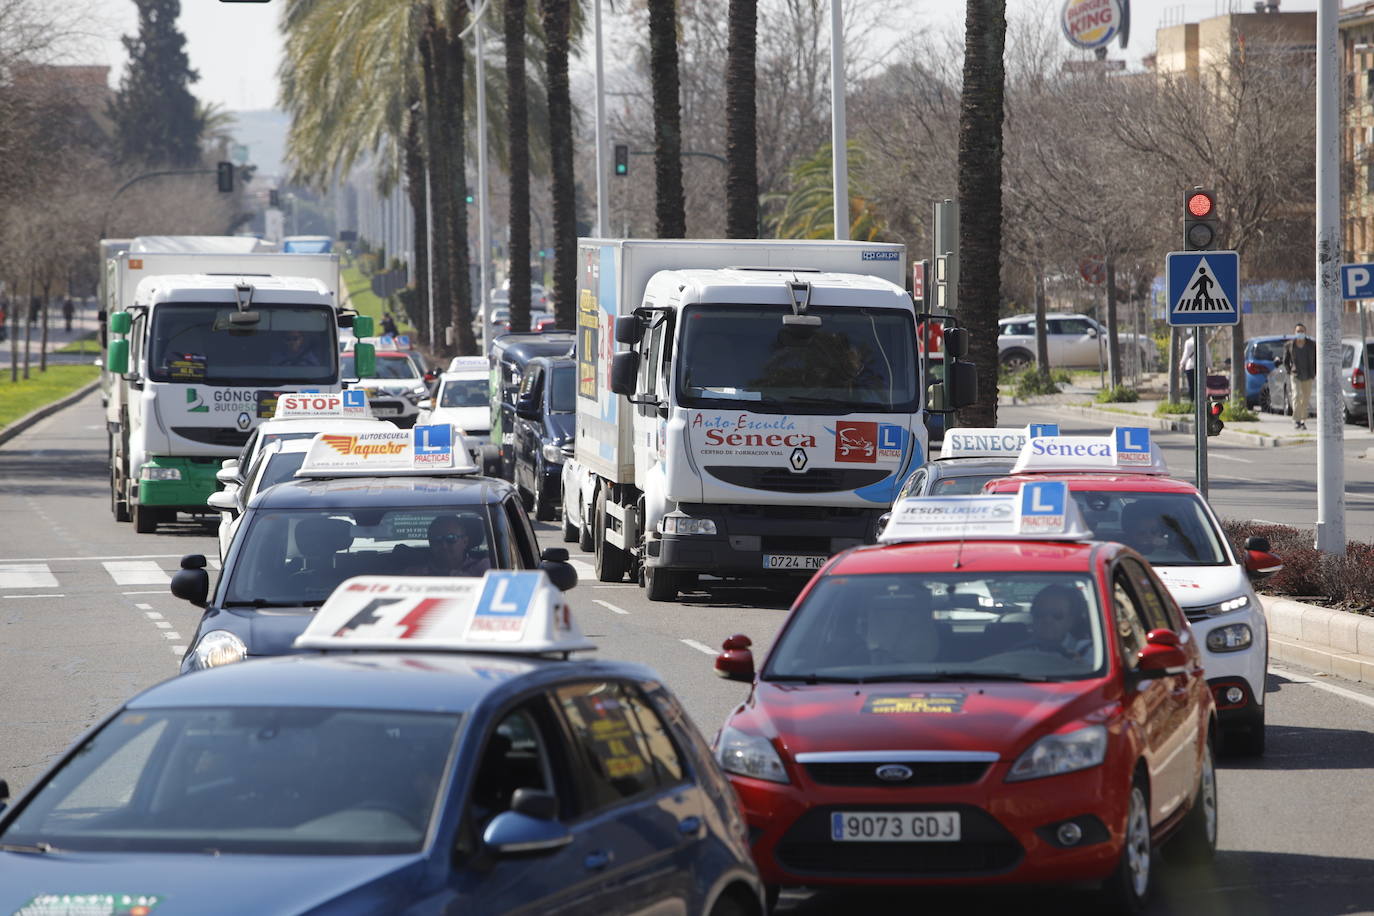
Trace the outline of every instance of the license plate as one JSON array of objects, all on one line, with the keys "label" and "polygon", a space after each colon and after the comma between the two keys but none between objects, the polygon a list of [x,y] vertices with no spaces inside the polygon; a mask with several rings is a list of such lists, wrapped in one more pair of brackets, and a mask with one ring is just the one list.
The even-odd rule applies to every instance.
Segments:
[{"label": "license plate", "polygon": [[764,555],[763,560],[763,568],[768,569],[786,569],[813,570],[820,569],[829,558],[818,556],[773,555]]},{"label": "license plate", "polygon": [[900,812],[849,812],[832,812],[831,819],[831,837],[833,841],[876,842],[955,842],[960,840],[961,834],[960,812],[954,811]]},{"label": "license plate", "polygon": [[371,409],[374,416],[382,417],[387,416],[397,416],[402,412],[397,408],[379,407]]}]

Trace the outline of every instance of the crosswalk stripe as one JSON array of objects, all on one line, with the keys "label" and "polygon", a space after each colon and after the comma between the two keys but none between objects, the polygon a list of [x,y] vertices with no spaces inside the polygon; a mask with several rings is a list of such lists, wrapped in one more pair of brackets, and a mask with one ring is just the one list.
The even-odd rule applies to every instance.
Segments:
[{"label": "crosswalk stripe", "polygon": [[595,569],[593,565],[584,561],[576,559],[571,559],[567,562],[577,571],[579,578],[595,576]]},{"label": "crosswalk stripe", "polygon": [[58,586],[58,582],[46,563],[0,565],[0,589],[54,588]]},{"label": "crosswalk stripe", "polygon": [[102,564],[117,585],[168,584],[171,578],[153,560],[124,560],[122,561],[104,561]]}]

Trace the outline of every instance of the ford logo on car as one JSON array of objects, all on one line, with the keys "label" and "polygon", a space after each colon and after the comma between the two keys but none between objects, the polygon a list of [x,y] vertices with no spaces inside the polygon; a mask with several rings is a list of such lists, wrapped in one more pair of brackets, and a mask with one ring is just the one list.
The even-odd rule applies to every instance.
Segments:
[{"label": "ford logo on car", "polygon": [[900,782],[908,780],[912,777],[913,772],[909,767],[898,764],[890,764],[877,767],[876,774],[879,779],[890,782]]}]

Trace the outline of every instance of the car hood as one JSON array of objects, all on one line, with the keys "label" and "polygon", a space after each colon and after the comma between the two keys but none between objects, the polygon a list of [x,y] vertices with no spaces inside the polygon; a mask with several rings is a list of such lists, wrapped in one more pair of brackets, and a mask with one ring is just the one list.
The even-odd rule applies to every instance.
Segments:
[{"label": "car hood", "polygon": [[1154,570],[1166,585],[1177,603],[1184,609],[1214,604],[1251,593],[1252,588],[1242,566],[1229,564],[1225,566],[1153,566]]},{"label": "car hood", "polygon": [[1090,714],[1104,705],[1103,681],[1095,680],[1063,683],[966,682],[802,685],[760,682],[746,714],[755,721],[739,724],[755,732],[778,737],[790,755],[809,752],[884,750],[994,751],[1005,757],[1018,753],[1034,737],[1076,717]]},{"label": "car hood", "polygon": [[573,441],[575,433],[576,415],[571,413],[546,413],[545,419],[548,432],[561,443]]},{"label": "car hood", "polygon": [[451,407],[447,408],[436,408],[430,415],[430,423],[439,424],[454,424],[464,431],[479,430],[486,430],[490,428],[491,413],[488,407]]},{"label": "car hood", "polygon": [[220,612],[202,626],[204,631],[225,630],[233,633],[246,643],[250,656],[282,655],[295,652],[291,644],[305,630],[315,613],[309,606],[300,608],[274,608],[268,609],[234,608]]},{"label": "car hood", "polygon": [[[26,909],[35,899],[68,895],[112,895],[114,905],[99,912],[130,913],[122,898],[155,897],[149,916],[265,913],[391,912],[397,903],[412,895],[423,865],[420,856],[266,856],[194,854],[65,852],[42,854],[0,852],[0,913],[49,912],[40,907]],[[54,901],[52,912],[69,912]]]}]

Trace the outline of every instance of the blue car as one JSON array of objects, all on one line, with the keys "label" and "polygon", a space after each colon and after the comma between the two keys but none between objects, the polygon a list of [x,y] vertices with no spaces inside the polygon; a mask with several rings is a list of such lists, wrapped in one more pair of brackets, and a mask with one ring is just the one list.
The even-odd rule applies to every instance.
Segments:
[{"label": "blue car", "polygon": [[680,705],[653,672],[639,665],[572,659],[568,653],[588,648],[558,590],[543,572],[491,572],[479,578],[360,577],[344,581],[297,642],[305,652],[196,672],[158,685],[131,699],[72,746],[0,819],[0,913],[223,914],[622,913],[763,914],[764,898],[734,793]]},{"label": "blue car", "polygon": [[1285,346],[1292,339],[1292,335],[1276,335],[1250,338],[1246,340],[1244,354],[1245,380],[1245,395],[1247,407],[1257,407],[1266,412],[1272,409],[1270,391],[1267,384],[1271,373],[1282,358]]}]

